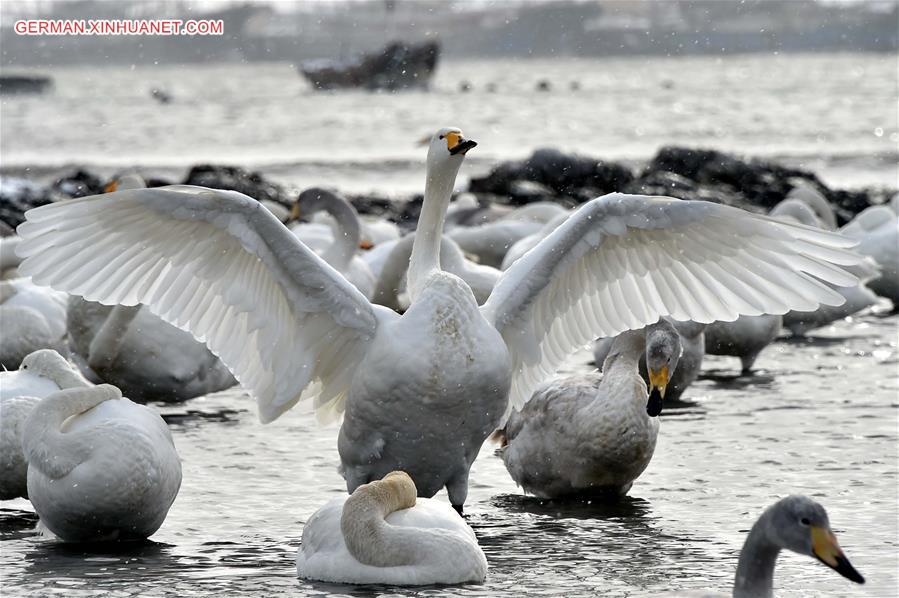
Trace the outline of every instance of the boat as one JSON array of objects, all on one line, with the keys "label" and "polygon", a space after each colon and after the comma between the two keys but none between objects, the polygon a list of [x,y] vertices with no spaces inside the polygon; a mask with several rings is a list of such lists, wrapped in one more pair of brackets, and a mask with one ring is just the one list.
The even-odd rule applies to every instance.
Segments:
[{"label": "boat", "polygon": [[0,75],[0,93],[5,94],[43,93],[51,88],[54,83],[51,77],[39,75],[34,76],[22,75]]},{"label": "boat", "polygon": [[305,61],[297,69],[312,85],[315,90],[329,90],[355,88],[393,91],[409,89],[426,89],[437,64],[440,50],[439,43],[435,41],[429,41],[417,44],[408,44],[401,42],[392,42],[379,51],[360,55],[346,61],[324,60]]}]

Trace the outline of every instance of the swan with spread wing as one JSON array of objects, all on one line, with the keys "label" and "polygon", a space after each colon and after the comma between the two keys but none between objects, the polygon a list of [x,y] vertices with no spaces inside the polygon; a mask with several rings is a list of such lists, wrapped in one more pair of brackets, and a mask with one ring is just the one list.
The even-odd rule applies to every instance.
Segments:
[{"label": "swan with spread wing", "polygon": [[656,322],[660,316],[703,322],[735,319],[739,314],[781,313],[844,300],[821,281],[846,286],[856,280],[839,266],[857,263],[849,241],[838,235],[711,203],[617,194],[590,200],[503,273],[487,301],[479,308],[470,288],[458,276],[440,270],[439,253],[444,220],[456,177],[467,151],[476,145],[454,127],[435,132],[429,144],[425,196],[408,269],[409,309],[402,315],[370,303],[353,285],[301,242],[259,203],[239,193],[185,186],[130,190],[53,204],[31,210],[19,230],[23,272],[39,283],[107,304],[146,304],[155,313],[206,343],[257,400],[261,421],[271,422],[302,399],[310,399],[321,417],[344,415],[338,446],[348,491],[397,469],[409,472],[423,498],[446,486],[451,504],[461,511],[467,494],[468,471],[483,442],[514,408],[520,408],[569,353],[597,336],[610,336]]}]

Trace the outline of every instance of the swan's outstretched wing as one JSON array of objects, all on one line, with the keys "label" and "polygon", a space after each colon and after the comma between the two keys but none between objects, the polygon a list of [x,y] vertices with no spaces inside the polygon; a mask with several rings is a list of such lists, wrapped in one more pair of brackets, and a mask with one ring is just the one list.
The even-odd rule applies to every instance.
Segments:
[{"label": "swan's outstretched wing", "polygon": [[135,189],[57,203],[30,210],[18,230],[23,239],[17,252],[26,259],[20,268],[36,282],[106,304],[145,304],[162,319],[189,332],[208,345],[258,401],[260,420],[271,422],[296,403],[306,389],[306,397],[317,391],[315,408],[328,410],[341,401],[378,325],[379,318],[368,301],[351,284],[299,241],[259,203],[240,193],[187,186],[172,186],[152,189]]},{"label": "swan's outstretched wing", "polygon": [[596,337],[608,337],[653,323],[661,316],[700,322],[729,321],[742,314],[785,313],[791,309],[810,310],[822,304],[839,305],[844,299],[817,279],[843,286],[855,284],[857,279],[835,265],[855,264],[860,258],[846,249],[855,243],[838,235],[801,225],[785,223],[723,205],[658,197],[612,194],[588,202],[502,275],[482,311],[506,339],[513,359],[513,382],[510,406],[521,407],[538,384],[550,375],[573,350]]}]

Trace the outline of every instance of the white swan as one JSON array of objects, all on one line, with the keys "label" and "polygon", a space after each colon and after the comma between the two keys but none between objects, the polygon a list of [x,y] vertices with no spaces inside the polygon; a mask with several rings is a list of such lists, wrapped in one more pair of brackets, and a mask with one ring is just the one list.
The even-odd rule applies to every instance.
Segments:
[{"label": "white swan", "polygon": [[[321,257],[330,265],[347,278],[367,299],[373,296],[376,281],[369,266],[358,254],[361,242],[361,223],[355,208],[344,198],[330,191],[319,188],[311,188],[302,192],[294,206],[293,218],[297,218],[301,214],[310,217],[322,210],[334,218],[335,222],[332,239],[320,253]],[[303,240],[302,232],[297,237]]]},{"label": "white swan", "polygon": [[484,581],[487,570],[487,562],[474,534],[462,518],[446,504],[432,499],[416,499],[416,488],[411,478],[404,472],[391,472],[381,480],[359,486],[351,496],[341,496],[333,499],[311,516],[304,528],[301,545],[297,555],[297,571],[300,578],[323,581],[360,584],[377,583],[395,585],[454,584]]},{"label": "white swan", "polygon": [[455,241],[466,254],[477,256],[481,264],[497,268],[501,267],[505,255],[514,244],[523,238],[540,231],[545,223],[562,214],[567,214],[567,210],[560,206],[545,201],[521,207],[503,216],[497,220],[474,226],[457,227],[448,232],[448,237]]},{"label": "white swan", "polygon": [[428,152],[426,189],[407,278],[411,306],[402,316],[370,302],[254,200],[238,193],[186,186],[140,189],[73,200],[30,210],[19,230],[23,272],[40,282],[107,304],[146,304],[161,317],[203,339],[257,400],[261,421],[270,422],[304,398],[312,399],[320,417],[332,417],[346,410],[337,443],[348,490],[399,469],[409,472],[422,496],[429,497],[446,485],[451,503],[461,509],[467,494],[468,471],[483,442],[513,408],[519,408],[570,353],[597,336],[610,336],[655,322],[662,316],[701,322],[735,319],[739,314],[780,313],[844,300],[818,280],[850,285],[855,279],[835,264],[853,264],[859,257],[845,249],[852,243],[835,234],[777,221],[723,205],[666,198],[613,194],[589,201],[504,273],[481,308],[463,280],[439,269],[439,251],[445,213],[465,152],[476,144],[451,127],[434,134]]},{"label": "white swan", "polygon": [[[503,462],[515,482],[526,491],[546,499],[575,495],[619,497],[626,494],[635,480],[647,467],[653,455],[659,430],[658,416],[665,389],[677,367],[681,346],[678,332],[668,321],[662,320],[644,330],[624,332],[616,337],[604,365],[603,374],[578,375],[549,382],[537,390],[521,411],[511,415],[505,427],[494,436],[500,443]],[[653,394],[649,393],[638,371],[641,356],[648,363]]]},{"label": "white swan", "polygon": [[[409,307],[407,295],[401,297],[405,288],[405,281],[414,242],[414,234],[410,234],[393,244],[380,272],[372,301],[401,313]],[[489,296],[501,274],[497,269],[472,262],[466,258],[457,244],[451,239],[444,237],[441,241],[439,260],[442,269],[459,277],[470,287],[478,304],[483,304]]]},{"label": "white swan", "polygon": [[[705,351],[705,337],[704,332],[707,325],[694,322],[681,322],[674,320],[669,320],[676,330],[679,336],[682,349],[677,369],[672,372],[667,388],[665,398],[670,402],[678,401],[686,390],[699,376]],[[597,339],[593,345],[594,362],[600,371],[603,371],[603,366],[611,348],[617,337]],[[639,364],[640,376],[649,384],[645,357],[641,357]]]},{"label": "white swan", "polygon": [[[859,279],[857,284],[849,286],[831,286],[844,297],[845,301],[840,306],[827,306],[823,305],[812,311],[791,311],[783,316],[783,326],[788,329],[795,335],[802,335],[809,331],[845,318],[871,306],[877,302],[877,296],[864,283],[880,275],[880,268],[869,258],[849,270]],[[805,193],[799,194],[808,200],[817,194],[819,209],[823,214],[830,214],[830,220],[820,218],[806,202],[790,197],[780,202],[769,212],[770,216],[783,220],[790,220],[811,226],[822,228],[835,228],[835,219],[829,205],[824,198],[813,189],[804,187],[798,187],[793,190],[804,189]],[[828,225],[833,221],[833,226]]]},{"label": "white swan", "polygon": [[64,541],[75,542],[137,539],[149,537],[159,528],[176,496],[181,482],[181,465],[167,425],[155,411],[124,398],[116,387],[105,385],[61,390],[46,397],[32,410],[23,427],[22,446],[28,465],[28,495],[45,528]]},{"label": "white swan", "polygon": [[835,230],[837,226],[836,216],[832,207],[824,195],[816,188],[809,183],[802,182],[789,191],[786,197],[787,200],[799,200],[810,208],[819,222],[818,226],[830,230]]},{"label": "white swan", "polygon": [[66,310],[67,294],[34,284],[30,279],[22,277],[10,280],[0,280],[0,323],[2,323],[2,335],[0,335],[0,366],[9,369],[17,368],[25,356],[39,349],[53,349],[63,353],[67,353],[66,334]]},{"label": "white swan", "polygon": [[[780,552],[786,550],[815,558],[844,577],[856,583],[863,584],[864,579],[849,562],[839,545],[830,527],[828,515],[820,504],[805,496],[793,495],[780,500],[765,511],[751,528],[740,553],[732,594],[733,598],[774,598],[773,585],[775,565]],[[670,594],[672,596],[697,596],[695,592]],[[720,594],[700,593],[704,597],[711,598]],[[815,583],[807,583],[808,588],[815,588]]]},{"label": "white swan", "polygon": [[22,448],[22,432],[26,419],[41,399],[61,389],[90,386],[74,366],[53,350],[45,349],[30,354],[23,359],[20,368],[15,371],[0,371],[0,501],[20,497],[27,498],[27,463]]},{"label": "white swan", "polygon": [[140,306],[107,306],[73,297],[69,301],[67,316],[70,344],[74,359],[90,378],[114,385],[133,400],[140,402],[154,401],[177,402],[231,387],[236,383],[228,368],[199,341]]},{"label": "white swan", "polygon": [[506,270],[515,261],[534,247],[544,238],[567,219],[569,215],[568,211],[557,215],[543,225],[541,229],[534,233],[520,239],[513,244],[506,253],[501,264],[501,269]]},{"label": "white swan", "polygon": [[[880,276],[867,282],[867,286],[878,295],[888,298],[893,302],[895,308],[899,310],[899,215],[887,205],[868,207],[841,229],[841,233],[858,241],[858,252],[875,260],[882,270]],[[899,205],[899,201],[894,197],[893,205]]]}]

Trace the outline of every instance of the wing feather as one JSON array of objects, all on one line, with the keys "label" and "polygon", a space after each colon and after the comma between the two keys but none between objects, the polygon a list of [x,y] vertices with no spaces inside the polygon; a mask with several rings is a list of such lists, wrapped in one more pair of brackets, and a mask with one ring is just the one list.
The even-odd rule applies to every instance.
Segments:
[{"label": "wing feather", "polygon": [[145,304],[157,315],[206,343],[257,400],[262,421],[272,421],[313,390],[322,393],[330,413],[340,409],[351,382],[353,374],[386,311],[377,311],[351,284],[301,243],[256,201],[237,193],[183,186],[137,189],[52,204],[26,212],[26,221],[18,228],[23,239],[17,251],[25,259],[20,268],[36,282],[107,304]]},{"label": "wing feather", "polygon": [[787,223],[722,205],[668,198],[612,194],[588,202],[503,273],[481,312],[504,336],[513,358],[513,376],[510,408],[522,406],[537,386],[575,349],[598,336],[612,336],[650,324],[664,316],[701,322],[732,321],[740,315],[781,314],[793,309],[811,310],[821,304],[838,306],[844,299],[827,285],[850,286],[858,280],[841,267],[858,263],[860,257],[850,250],[854,242],[841,236],[802,225]]}]

